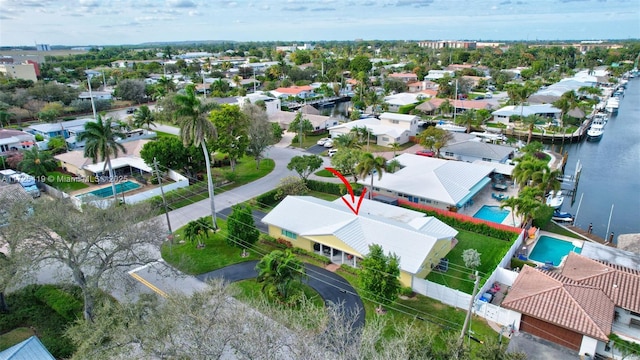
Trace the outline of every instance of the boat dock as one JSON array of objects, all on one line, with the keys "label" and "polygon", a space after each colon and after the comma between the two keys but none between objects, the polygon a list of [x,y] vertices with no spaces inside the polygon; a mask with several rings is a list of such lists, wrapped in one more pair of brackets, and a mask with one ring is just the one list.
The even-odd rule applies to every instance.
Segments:
[{"label": "boat dock", "polygon": [[588,231],[584,229],[571,225],[561,225],[572,231],[593,242],[608,246],[615,247],[615,244],[608,242],[604,239],[592,233],[588,233]]}]

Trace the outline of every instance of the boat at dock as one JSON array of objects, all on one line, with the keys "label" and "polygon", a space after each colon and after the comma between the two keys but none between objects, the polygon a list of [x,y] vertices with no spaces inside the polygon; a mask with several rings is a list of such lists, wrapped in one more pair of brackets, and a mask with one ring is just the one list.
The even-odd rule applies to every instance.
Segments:
[{"label": "boat at dock", "polygon": [[466,132],[467,128],[465,127],[456,125],[452,123],[446,122],[440,122],[434,127],[444,130],[452,132]]},{"label": "boat at dock", "polygon": [[605,110],[610,113],[614,114],[618,112],[619,104],[619,99],[615,97],[612,97],[608,99],[605,106]]},{"label": "boat at dock", "polygon": [[601,139],[604,133],[606,122],[607,116],[601,116],[598,113],[594,118],[587,132],[587,140],[596,141]]},{"label": "boat at dock", "polygon": [[563,194],[561,190],[560,190],[556,192],[552,191],[547,195],[546,202],[547,205],[555,209],[559,209],[562,205],[564,201],[564,198]]},{"label": "boat at dock", "polygon": [[559,222],[573,222],[573,215],[567,212],[563,212],[556,209],[553,214],[552,216],[552,220]]}]

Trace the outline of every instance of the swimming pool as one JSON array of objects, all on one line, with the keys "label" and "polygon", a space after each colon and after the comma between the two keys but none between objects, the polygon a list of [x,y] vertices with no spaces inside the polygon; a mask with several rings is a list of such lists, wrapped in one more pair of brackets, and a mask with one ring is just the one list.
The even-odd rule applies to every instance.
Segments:
[{"label": "swimming pool", "polygon": [[572,251],[577,253],[581,253],[581,243],[571,242],[548,236],[542,235],[537,241],[532,251],[529,256],[529,259],[542,263],[552,261],[554,266],[559,266],[563,257],[567,255]]},{"label": "swimming pool", "polygon": [[496,223],[501,223],[506,218],[510,211],[502,209],[498,206],[492,206],[484,205],[472,216],[475,218],[481,219]]},{"label": "swimming pool", "polygon": [[[116,190],[116,194],[118,194],[129,191],[134,190],[142,186],[132,181],[124,181],[126,182],[117,183],[115,184]],[[82,197],[91,195],[102,198],[107,198],[113,196],[112,186],[108,186],[103,188],[82,194]]]}]

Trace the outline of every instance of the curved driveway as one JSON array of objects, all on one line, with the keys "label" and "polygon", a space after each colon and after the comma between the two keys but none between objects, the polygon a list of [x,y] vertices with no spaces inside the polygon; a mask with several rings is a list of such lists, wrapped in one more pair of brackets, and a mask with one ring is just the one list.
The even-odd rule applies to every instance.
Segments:
[{"label": "curved driveway", "polygon": [[[314,265],[305,264],[305,269],[308,277],[304,282],[314,289],[322,298],[326,304],[342,304],[347,314],[358,314],[357,318],[354,322],[354,328],[361,328],[365,322],[365,310],[362,301],[354,289],[345,279],[334,273]],[[255,268],[258,261],[254,260],[235,264],[197,276],[198,280],[205,281],[213,279],[221,278],[228,282],[234,282],[249,279],[256,278],[258,274]]]}]

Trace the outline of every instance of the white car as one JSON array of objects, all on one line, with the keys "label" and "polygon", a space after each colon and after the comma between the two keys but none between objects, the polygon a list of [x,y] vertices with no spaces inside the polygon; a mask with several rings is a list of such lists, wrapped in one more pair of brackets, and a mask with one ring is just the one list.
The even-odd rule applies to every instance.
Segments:
[{"label": "white car", "polygon": [[338,149],[334,149],[336,148],[328,150],[328,156],[331,157],[337,153],[338,151]]},{"label": "white car", "polygon": [[326,148],[330,148],[333,147],[333,141],[330,139],[326,141],[323,146]]},{"label": "white car", "polygon": [[330,140],[329,138],[322,138],[317,141],[317,145],[325,145],[326,142]]}]

